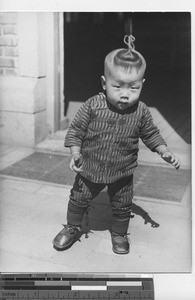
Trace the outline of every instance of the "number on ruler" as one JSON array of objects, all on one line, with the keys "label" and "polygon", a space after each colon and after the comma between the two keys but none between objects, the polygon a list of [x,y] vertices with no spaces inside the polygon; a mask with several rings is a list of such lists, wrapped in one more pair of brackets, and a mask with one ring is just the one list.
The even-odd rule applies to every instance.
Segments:
[{"label": "number on ruler", "polygon": [[120,291],[120,299],[129,299],[130,298],[130,294],[129,291]]},{"label": "number on ruler", "polygon": [[107,292],[107,298],[108,296],[112,299],[119,299],[120,298],[119,293],[120,292],[109,290],[109,292]]},{"label": "number on ruler", "polygon": [[78,292],[79,291],[70,291],[69,294],[69,298],[72,299],[77,299],[79,297]]}]

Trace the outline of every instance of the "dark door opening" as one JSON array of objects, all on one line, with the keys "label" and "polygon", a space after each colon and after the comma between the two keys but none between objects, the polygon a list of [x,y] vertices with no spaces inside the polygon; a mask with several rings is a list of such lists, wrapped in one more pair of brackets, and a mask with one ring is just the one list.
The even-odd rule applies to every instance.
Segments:
[{"label": "dark door opening", "polygon": [[90,97],[101,91],[101,83],[100,78],[103,73],[103,63],[105,55],[114,48],[124,46],[122,41],[124,33],[123,25],[123,21],[117,13],[71,13],[69,21],[65,12],[64,45],[65,43],[65,89],[66,107],[68,107],[68,102],[71,101],[84,102]]},{"label": "dark door opening", "polygon": [[[190,13],[186,12],[147,12],[121,13],[85,12],[66,12],[64,15],[64,34],[65,56],[65,116],[70,101],[81,102],[85,101],[90,97],[102,91],[100,78],[103,73],[103,64],[106,54],[114,49],[126,47],[123,41],[125,33],[124,25],[127,19],[131,16],[133,23],[133,34],[136,38],[135,43],[136,50],[142,53],[147,62],[147,68],[145,76],[146,82],[141,97],[144,102],[149,106],[157,107],[166,118],[168,122],[172,122],[170,116],[170,110],[176,107],[179,115],[185,111],[188,116],[189,123],[187,127],[190,128],[191,103],[191,38],[190,34],[191,18]],[[189,130],[185,134],[185,139],[189,144],[191,134]]]}]

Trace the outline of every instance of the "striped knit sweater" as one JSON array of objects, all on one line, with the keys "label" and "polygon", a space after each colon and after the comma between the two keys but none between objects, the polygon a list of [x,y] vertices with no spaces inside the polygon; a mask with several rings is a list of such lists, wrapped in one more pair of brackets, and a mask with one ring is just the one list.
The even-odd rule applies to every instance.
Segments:
[{"label": "striped knit sweater", "polygon": [[96,183],[111,183],[116,181],[123,177],[131,175],[137,165],[138,150],[139,137],[150,150],[154,151],[158,145],[167,145],[159,133],[159,130],[153,123],[152,117],[148,108],[144,103],[140,101],[135,105],[124,111],[119,111],[107,101],[106,97],[102,92],[86,101],[79,110],[70,126],[65,139],[65,147],[80,146],[83,159],[83,169],[82,176]]}]

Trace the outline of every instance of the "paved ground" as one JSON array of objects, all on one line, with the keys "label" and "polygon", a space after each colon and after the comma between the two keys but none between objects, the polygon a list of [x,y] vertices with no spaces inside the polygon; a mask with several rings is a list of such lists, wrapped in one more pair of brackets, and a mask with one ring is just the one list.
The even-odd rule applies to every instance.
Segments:
[{"label": "paved ground", "polygon": [[[130,254],[122,256],[112,253],[110,235],[107,229],[112,218],[108,210],[103,212],[100,227],[96,215],[92,209],[90,216],[90,225],[93,232],[87,240],[83,234],[81,241],[65,252],[58,252],[52,248],[52,239],[62,228],[61,224],[66,222],[66,211],[70,187],[46,182],[7,176],[1,176],[1,207],[0,266],[1,271],[8,272],[36,272],[40,271],[49,272],[69,272],[134,272],[138,273],[149,272],[191,272],[191,203],[190,186],[188,186],[182,198],[181,203],[159,201],[150,199],[138,198],[134,202],[136,206],[147,212],[154,221],[161,225],[154,229],[150,223],[145,224],[144,218],[137,214],[131,221],[130,231],[131,249]],[[1,154],[0,170],[20,160],[34,152],[34,149],[10,147],[3,145],[0,150]],[[187,164],[183,167],[188,168]],[[104,193],[101,197],[105,197]]]}]

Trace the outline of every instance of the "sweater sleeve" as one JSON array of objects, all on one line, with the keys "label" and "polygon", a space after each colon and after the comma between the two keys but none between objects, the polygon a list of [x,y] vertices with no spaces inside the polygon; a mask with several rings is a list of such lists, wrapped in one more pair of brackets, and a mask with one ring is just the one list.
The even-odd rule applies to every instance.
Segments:
[{"label": "sweater sleeve", "polygon": [[82,145],[83,140],[87,132],[87,130],[90,118],[91,109],[89,100],[87,100],[81,107],[77,113],[74,119],[70,125],[66,136],[64,146],[66,147],[77,146],[81,147]]},{"label": "sweater sleeve", "polygon": [[147,106],[144,103],[143,109],[143,113],[141,121],[140,137],[145,145],[152,151],[155,151],[155,148],[161,145],[167,145],[165,141],[160,134],[160,132],[158,128],[154,125],[152,116]]}]

